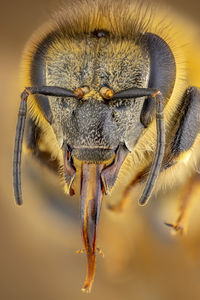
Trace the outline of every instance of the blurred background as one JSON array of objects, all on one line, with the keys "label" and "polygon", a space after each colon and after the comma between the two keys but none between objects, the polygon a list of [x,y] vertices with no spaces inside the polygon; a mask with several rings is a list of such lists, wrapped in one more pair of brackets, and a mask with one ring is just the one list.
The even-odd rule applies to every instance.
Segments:
[{"label": "blurred background", "polygon": [[[165,221],[173,222],[178,214],[172,201],[159,203],[154,200],[149,206],[142,208],[135,203],[122,215],[108,211],[104,202],[100,223],[98,241],[99,246],[104,250],[105,258],[97,256],[97,265],[96,276],[91,295],[83,295],[80,290],[84,282],[86,270],[86,260],[84,255],[76,254],[76,250],[82,248],[79,219],[79,203],[74,199],[66,199],[62,192],[57,179],[44,168],[37,168],[37,162],[23,160],[23,187],[24,203],[23,207],[17,207],[14,202],[12,183],[12,166],[13,148],[20,92],[19,85],[20,74],[19,69],[21,55],[26,42],[35,29],[49,18],[49,13],[58,8],[58,1],[52,0],[18,0],[16,1],[2,1],[0,12],[0,89],[1,92],[0,115],[1,144],[0,149],[0,242],[0,299],[9,300],[53,300],[76,299],[135,299],[139,300],[192,299],[200,299],[200,221],[200,205],[195,204],[192,213],[187,235],[183,237],[173,237],[163,223]],[[184,15],[199,26],[200,8],[200,2],[196,0],[185,0],[167,1],[162,2],[169,4],[179,13]]]}]

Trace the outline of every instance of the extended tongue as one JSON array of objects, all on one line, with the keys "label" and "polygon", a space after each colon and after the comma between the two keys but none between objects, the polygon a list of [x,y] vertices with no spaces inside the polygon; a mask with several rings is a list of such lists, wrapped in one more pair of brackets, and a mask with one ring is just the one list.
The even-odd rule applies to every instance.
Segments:
[{"label": "extended tongue", "polygon": [[81,217],[82,235],[86,253],[87,257],[87,273],[83,289],[83,291],[90,292],[94,278],[95,274],[96,256],[96,240],[97,228],[99,220],[102,199],[104,193],[101,181],[101,172],[105,165],[103,164],[89,164],[83,163],[82,167],[81,196]]}]

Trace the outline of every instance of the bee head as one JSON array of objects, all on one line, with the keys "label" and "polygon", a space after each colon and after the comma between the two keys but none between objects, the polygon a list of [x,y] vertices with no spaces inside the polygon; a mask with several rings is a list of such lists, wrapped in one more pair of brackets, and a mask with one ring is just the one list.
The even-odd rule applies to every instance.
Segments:
[{"label": "bee head", "polygon": [[75,36],[59,35],[56,32],[52,32],[42,40],[35,50],[30,67],[31,87],[26,89],[22,96],[17,129],[15,149],[14,168],[15,191],[17,201],[21,204],[20,169],[21,150],[26,111],[26,101],[29,94],[34,94],[36,104],[55,134],[58,145],[63,152],[63,162],[66,185],[68,193],[73,194],[73,183],[76,176],[76,167],[73,160],[81,161],[81,210],[82,234],[88,261],[88,271],[84,289],[90,289],[94,276],[96,248],[96,230],[98,223],[103,194],[111,192],[120,171],[121,167],[129,152],[133,150],[143,131],[148,126],[155,114],[155,101],[157,114],[157,147],[152,169],[141,202],[145,203],[149,197],[160,168],[164,151],[164,140],[163,105],[170,96],[172,92],[175,80],[175,63],[173,55],[166,42],[156,35],[150,33],[142,34],[135,38],[114,35],[108,31],[99,29],[91,32],[82,33]]}]

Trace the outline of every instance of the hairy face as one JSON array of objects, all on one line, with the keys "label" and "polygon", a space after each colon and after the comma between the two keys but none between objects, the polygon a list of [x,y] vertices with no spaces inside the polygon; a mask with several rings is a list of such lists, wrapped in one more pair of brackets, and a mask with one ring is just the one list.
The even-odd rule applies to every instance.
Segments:
[{"label": "hairy face", "polygon": [[107,87],[116,92],[129,88],[136,87],[147,87],[149,79],[150,60],[148,54],[141,46],[129,41],[110,37],[109,34],[105,34],[100,38],[94,35],[82,35],[76,39],[57,41],[50,47],[46,56],[46,81],[47,85],[57,86],[75,90],[80,87],[88,86],[88,92],[82,99],[64,98],[50,98],[50,104],[53,116],[53,127],[58,139],[65,142],[73,149],[73,153],[78,159],[86,161],[104,161],[110,158],[120,143],[124,143],[130,151],[134,147],[141,133],[143,126],[140,121],[140,117],[144,99],[132,99],[104,100],[101,96],[99,92],[102,87]]}]

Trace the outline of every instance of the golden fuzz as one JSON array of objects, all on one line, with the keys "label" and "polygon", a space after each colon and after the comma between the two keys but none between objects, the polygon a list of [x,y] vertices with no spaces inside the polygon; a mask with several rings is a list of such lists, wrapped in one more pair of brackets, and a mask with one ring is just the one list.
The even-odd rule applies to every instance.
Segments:
[{"label": "golden fuzz", "polygon": [[[157,35],[164,39],[171,49],[175,59],[176,65],[176,78],[173,92],[165,108],[165,121],[166,131],[170,128],[171,120],[175,109],[179,107],[180,100],[188,86],[198,86],[200,81],[200,57],[199,59],[200,46],[196,38],[197,33],[192,26],[186,25],[184,21],[175,15],[168,9],[152,5],[129,0],[66,0],[65,5],[57,12],[53,16],[50,21],[43,25],[32,37],[25,48],[22,66],[22,89],[26,86],[31,86],[30,71],[33,55],[39,44],[49,33],[56,32],[58,39],[69,45],[75,36],[99,30],[109,31],[120,40],[123,49],[129,46],[129,40],[133,39],[137,40],[139,34],[149,32]],[[155,152],[156,136],[155,121],[153,121],[140,139],[131,155],[131,160],[134,164],[143,162],[141,169],[146,165],[148,165]],[[59,159],[61,155],[56,139],[51,127],[46,120],[36,102],[34,96],[31,96],[28,102],[29,111],[32,117],[37,120],[38,124],[47,134],[46,141],[54,156]],[[196,156],[198,156],[199,139],[198,138],[192,148]],[[175,167],[171,167],[165,176],[170,178],[167,182],[171,182],[170,177]],[[72,42],[72,47],[75,52],[80,50]],[[194,165],[193,160],[186,162],[193,168]],[[56,40],[53,47],[58,47]],[[123,38],[126,37],[126,42]]]}]

